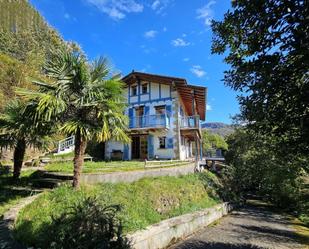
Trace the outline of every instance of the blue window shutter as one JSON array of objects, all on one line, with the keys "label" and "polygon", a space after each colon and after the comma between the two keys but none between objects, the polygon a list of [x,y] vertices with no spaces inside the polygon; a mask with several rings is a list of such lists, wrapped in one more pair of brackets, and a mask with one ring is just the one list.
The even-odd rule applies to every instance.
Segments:
[{"label": "blue window shutter", "polygon": [[124,146],[124,150],[123,159],[125,160],[129,160],[129,145],[125,144]]},{"label": "blue window shutter", "polygon": [[150,159],[154,158],[154,136],[151,134],[149,134],[147,138],[147,145],[148,159]]},{"label": "blue window shutter", "polygon": [[167,148],[172,149],[173,147],[173,138],[168,138],[167,144]]},{"label": "blue window shutter", "polygon": [[129,128],[133,128],[133,108],[129,108],[128,112],[129,116],[128,114],[129,118]]},{"label": "blue window shutter", "polygon": [[167,105],[166,108],[167,117],[168,116],[172,116],[172,106],[171,105]]},{"label": "blue window shutter", "polygon": [[145,116],[149,115],[149,106],[145,106],[144,110],[144,114]]}]

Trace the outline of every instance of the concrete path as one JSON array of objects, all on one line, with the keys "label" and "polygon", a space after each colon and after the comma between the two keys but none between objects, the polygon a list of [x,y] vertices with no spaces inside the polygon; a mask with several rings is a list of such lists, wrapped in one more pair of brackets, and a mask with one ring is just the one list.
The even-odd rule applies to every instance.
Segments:
[{"label": "concrete path", "polygon": [[269,208],[261,205],[250,205],[233,212],[230,215],[223,218],[216,224],[210,226],[183,241],[178,243],[169,249],[245,249],[249,248],[254,249],[266,248],[289,249],[307,248],[306,245],[300,243],[299,241],[303,241],[301,237],[295,233],[294,229],[289,219],[282,215],[269,211]]},{"label": "concrete path", "polygon": [[37,195],[30,196],[23,199],[16,205],[13,207],[3,215],[3,219],[0,222],[0,249],[25,249],[27,248],[16,241],[15,241],[12,234],[12,230],[19,211],[24,207],[29,204],[37,198],[40,194],[35,194]]}]

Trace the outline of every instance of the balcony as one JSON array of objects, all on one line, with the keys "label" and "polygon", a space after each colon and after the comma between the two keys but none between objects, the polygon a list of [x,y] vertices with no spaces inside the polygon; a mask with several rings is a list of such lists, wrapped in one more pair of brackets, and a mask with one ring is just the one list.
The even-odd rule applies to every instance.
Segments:
[{"label": "balcony", "polygon": [[131,118],[130,117],[129,124],[129,128],[132,130],[138,130],[157,129],[169,129],[170,123],[169,125],[170,121],[169,116],[168,116],[165,114],[161,114],[159,115],[155,115],[139,116]]},{"label": "balcony", "polygon": [[202,128],[200,126],[200,117],[197,115],[193,116],[182,117],[180,120],[180,127],[186,129],[198,129]]},{"label": "balcony", "polygon": [[180,119],[180,129],[183,135],[191,137],[195,133],[191,133],[197,131],[201,137],[201,129],[200,116],[198,115],[194,115],[196,116],[192,116],[182,117]]}]

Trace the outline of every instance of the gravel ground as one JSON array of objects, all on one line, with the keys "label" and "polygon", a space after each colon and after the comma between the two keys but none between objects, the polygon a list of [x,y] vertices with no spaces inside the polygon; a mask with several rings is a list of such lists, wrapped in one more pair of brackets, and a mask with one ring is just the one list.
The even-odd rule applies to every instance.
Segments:
[{"label": "gravel ground", "polygon": [[290,220],[283,215],[269,211],[269,208],[262,205],[248,205],[238,210],[223,218],[216,224],[214,224],[200,231],[187,239],[176,244],[168,249],[245,249],[249,248],[254,249],[265,248],[288,249],[286,248],[293,249],[303,248],[306,246],[299,243],[301,238],[295,233]]}]

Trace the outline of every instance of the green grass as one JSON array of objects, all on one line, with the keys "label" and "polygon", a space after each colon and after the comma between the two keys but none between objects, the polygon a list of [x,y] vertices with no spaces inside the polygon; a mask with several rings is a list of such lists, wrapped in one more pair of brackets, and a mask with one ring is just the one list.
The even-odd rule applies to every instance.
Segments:
[{"label": "green grass", "polygon": [[39,247],[48,235],[48,231],[52,225],[52,217],[59,217],[66,210],[85,196],[96,196],[102,205],[116,204],[120,204],[123,208],[119,214],[124,226],[124,232],[126,233],[142,229],[151,224],[153,224],[165,219],[212,206],[220,202],[220,199],[214,193],[214,188],[208,187],[207,179],[212,183],[214,176],[210,173],[206,173],[202,176],[195,174],[178,177],[169,177],[145,178],[133,183],[101,184],[90,186],[82,186],[81,191],[76,191],[68,186],[63,186],[50,192],[46,192],[33,202],[22,210],[18,218],[15,229],[16,238],[31,246]]},{"label": "green grass", "polygon": [[52,159],[64,159],[73,158],[74,156],[74,152],[67,152],[69,153],[65,153],[57,155],[56,155],[52,153],[45,156]]},{"label": "green grass", "polygon": [[29,196],[33,193],[31,188],[31,184],[32,180],[37,177],[36,176],[33,170],[29,170],[27,171],[23,171],[19,180],[13,180],[11,174],[6,174],[0,175],[0,217],[2,217],[5,212],[15,205],[23,198]]},{"label": "green grass", "polygon": [[[86,163],[85,161],[82,171],[84,173],[88,173],[107,172],[105,173],[112,172],[126,171],[139,170],[144,169],[144,162],[138,161],[123,161],[101,162],[91,162],[87,161]],[[73,163],[71,162],[59,162],[55,163],[51,163],[45,166],[45,170],[53,172],[73,173]]]}]

